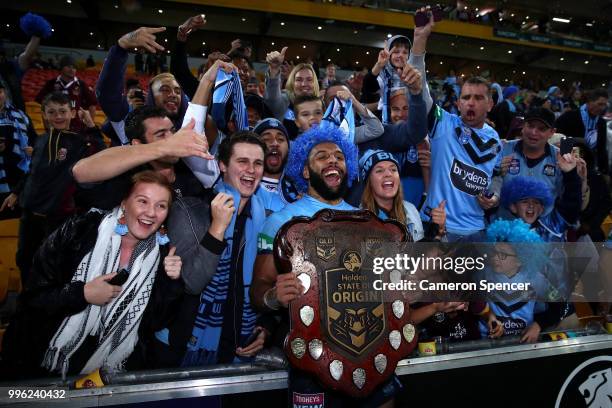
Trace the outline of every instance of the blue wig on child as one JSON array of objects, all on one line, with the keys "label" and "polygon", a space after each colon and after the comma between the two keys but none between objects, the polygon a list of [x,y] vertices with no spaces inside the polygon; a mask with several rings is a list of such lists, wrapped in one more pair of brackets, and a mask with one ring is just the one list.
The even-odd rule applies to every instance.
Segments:
[{"label": "blue wig on child", "polygon": [[356,145],[350,142],[342,130],[333,127],[327,128],[319,126],[315,126],[301,135],[291,143],[288,161],[285,169],[285,173],[293,182],[300,193],[305,193],[308,189],[308,183],[303,176],[303,171],[304,167],[308,162],[308,157],[312,148],[319,144],[328,142],[336,144],[344,154],[349,188],[357,177],[358,173],[358,151]]},{"label": "blue wig on child", "polygon": [[548,250],[545,245],[537,245],[544,242],[538,233],[531,229],[529,224],[520,219],[508,220],[503,220],[499,219],[490,224],[486,231],[487,241],[492,242],[499,242],[516,243],[520,245],[512,245],[517,255],[523,265],[529,265],[535,267],[531,269],[538,270],[546,263]]},{"label": "blue wig on child", "polygon": [[501,203],[505,208],[509,208],[513,204],[524,199],[532,198],[540,201],[543,207],[547,207],[553,204],[554,199],[550,186],[543,181],[533,178],[522,176],[518,176],[512,178],[504,184],[501,193]]}]

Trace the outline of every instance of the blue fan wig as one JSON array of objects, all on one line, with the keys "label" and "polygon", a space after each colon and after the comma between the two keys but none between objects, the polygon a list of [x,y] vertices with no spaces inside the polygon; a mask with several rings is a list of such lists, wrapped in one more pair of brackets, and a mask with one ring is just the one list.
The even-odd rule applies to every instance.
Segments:
[{"label": "blue fan wig", "polygon": [[520,245],[513,245],[515,252],[523,265],[529,265],[535,267],[530,269],[537,270],[547,262],[547,245],[536,245],[544,242],[538,233],[531,229],[529,225],[520,219],[508,220],[500,220],[493,221],[486,230],[487,241],[492,242],[501,242],[516,243]]},{"label": "blue fan wig", "polygon": [[357,179],[358,171],[358,151],[356,145],[350,142],[341,129],[337,128],[327,128],[316,126],[296,138],[291,144],[288,161],[285,169],[285,173],[294,183],[297,189],[301,193],[305,193],[308,189],[308,182],[303,176],[303,170],[308,161],[308,157],[313,147],[322,143],[328,142],[336,144],[344,154],[349,188],[353,181]]},{"label": "blue fan wig", "polygon": [[28,13],[20,18],[20,27],[25,34],[29,36],[36,36],[44,38],[48,38],[52,33],[52,28],[49,22],[44,18],[36,14],[32,13]]},{"label": "blue fan wig", "polygon": [[554,198],[550,187],[543,181],[533,178],[522,176],[517,176],[504,183],[501,194],[501,202],[504,207],[507,208],[512,204],[524,199],[531,198],[537,199],[545,207],[552,205]]}]

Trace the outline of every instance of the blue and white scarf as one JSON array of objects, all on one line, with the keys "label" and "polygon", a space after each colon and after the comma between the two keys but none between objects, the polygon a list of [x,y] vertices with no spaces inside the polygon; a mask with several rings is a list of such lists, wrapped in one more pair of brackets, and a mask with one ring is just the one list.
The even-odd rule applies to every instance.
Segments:
[{"label": "blue and white scarf", "polygon": [[[239,295],[231,292],[228,286],[230,281],[231,263],[237,261],[232,258],[233,245],[240,245],[240,242],[234,242],[233,234],[238,211],[235,211],[230,224],[226,229],[224,239],[227,245],[219,260],[216,272],[212,279],[201,294],[200,305],[196,318],[191,339],[187,346],[187,352],[183,361],[182,366],[193,366],[213,364],[217,363],[218,350],[222,329],[226,303],[228,296],[235,296]],[[251,213],[246,222],[245,231],[245,243],[242,270],[243,276],[243,304],[240,337],[239,342],[244,341],[253,331],[256,325],[257,315],[253,310],[250,303],[249,291],[252,279],[254,262],[257,254],[257,238],[259,231],[265,220],[265,210],[258,197],[254,194],[250,199]],[[215,187],[217,191],[232,195],[235,204],[240,202],[240,193],[220,180]]]},{"label": "blue and white scarf", "polygon": [[351,143],[354,143],[355,127],[355,117],[352,105],[352,100],[344,101],[337,97],[334,97],[330,103],[326,111],[320,124],[321,128],[332,127],[336,127],[341,129],[348,138]]},{"label": "blue and white scarf", "polygon": [[28,145],[28,136],[27,132],[30,121],[27,115],[15,107],[11,104],[7,102],[4,110],[0,116],[0,126],[11,126],[14,128],[13,137],[13,153],[21,159],[18,164],[18,168],[27,173],[30,167],[31,158],[26,154],[25,149]]},{"label": "blue and white scarf", "polygon": [[377,79],[379,84],[381,97],[380,98],[378,107],[382,112],[382,120],[383,124],[390,124],[391,122],[390,106],[391,92],[405,86],[401,80],[399,75],[389,61],[385,66],[379,74]]},{"label": "blue and white scarf", "polygon": [[236,125],[236,130],[248,130],[248,119],[246,106],[244,100],[241,84],[237,72],[233,71],[229,74],[219,69],[216,78],[213,95],[211,114],[219,130],[226,131],[227,127],[226,108],[227,103],[231,96],[233,105],[233,111],[232,115]]},{"label": "blue and white scarf", "polygon": [[589,148],[594,149],[597,144],[597,123],[599,119],[599,116],[591,117],[589,113],[587,108],[587,104],[583,104],[580,108],[581,117],[584,125],[585,131],[584,137],[585,141]]}]

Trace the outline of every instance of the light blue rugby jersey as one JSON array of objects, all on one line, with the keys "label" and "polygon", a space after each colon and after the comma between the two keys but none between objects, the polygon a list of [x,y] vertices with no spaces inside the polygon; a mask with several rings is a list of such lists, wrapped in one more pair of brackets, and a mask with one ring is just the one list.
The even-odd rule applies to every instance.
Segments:
[{"label": "light blue rugby jersey", "polygon": [[496,131],[486,124],[480,129],[471,128],[464,124],[459,116],[451,114],[435,105],[435,121],[430,133],[432,158],[431,177],[427,199],[421,211],[421,217],[428,222],[431,209],[437,207],[442,200],[446,200],[447,228],[450,232],[469,233],[485,229],[484,212],[477,200],[477,196],[489,188],[495,165],[501,161],[501,143]]},{"label": "light blue rugby jersey", "polygon": [[287,205],[281,210],[270,215],[267,219],[258,237],[258,253],[272,253],[274,239],[278,231],[283,225],[294,217],[301,216],[312,217],[318,210],[326,209],[352,211],[358,209],[343,201],[336,205],[330,205],[320,201],[308,195],[304,195],[301,199]]}]

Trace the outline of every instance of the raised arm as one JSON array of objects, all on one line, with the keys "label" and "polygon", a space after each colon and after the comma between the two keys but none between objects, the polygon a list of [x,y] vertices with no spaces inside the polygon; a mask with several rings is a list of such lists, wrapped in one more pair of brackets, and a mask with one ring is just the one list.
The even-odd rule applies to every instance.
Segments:
[{"label": "raised arm", "polygon": [[384,128],[379,119],[360,102],[355,97],[348,89],[343,89],[336,92],[336,97],[346,101],[350,99],[352,102],[353,109],[360,117],[362,119],[363,125],[355,128],[355,143],[359,144],[379,137],[384,133]]},{"label": "raised arm", "polygon": [[286,51],[288,47],[283,47],[282,52],[274,51],[267,54],[266,58],[269,68],[266,77],[265,84],[264,101],[274,115],[278,120],[282,120],[289,105],[288,100],[285,100],[281,92],[281,66],[284,60]]},{"label": "raised arm", "polygon": [[171,55],[170,67],[170,71],[175,77],[177,81],[181,86],[185,93],[189,98],[193,98],[199,83],[198,78],[194,77],[189,68],[186,47],[186,42],[190,34],[195,31],[202,28],[206,23],[205,14],[198,14],[187,19],[183,24],[178,27],[177,34],[177,40],[173,51]]},{"label": "raised arm", "polygon": [[[190,120],[195,120],[195,131],[200,134],[205,134],[205,140],[208,146],[213,144],[217,135],[217,130],[213,120],[206,121],[207,115],[207,106],[210,100],[219,68],[228,73],[237,68],[234,65],[218,59],[209,70],[202,76],[192,102],[190,102],[184,120],[184,125]],[[209,155],[207,157],[195,156],[185,157],[183,160],[204,187],[208,188],[214,185],[220,173],[218,165],[213,156]],[[208,123],[208,129],[204,132],[205,123]]]},{"label": "raised arm", "polygon": [[163,51],[164,48],[155,41],[155,34],[161,32],[165,31],[165,27],[150,28],[152,27],[142,27],[123,36],[118,40],[118,44],[112,47],[109,51],[96,85],[96,95],[98,102],[111,122],[117,122],[122,121],[129,111],[129,107],[127,99],[123,93],[125,72],[127,67],[128,51],[137,48],[143,48],[150,52],[154,53],[159,50]]},{"label": "raised arm", "polygon": [[78,183],[86,183],[101,182],[110,179],[136,167],[165,156],[184,157],[195,155],[206,159],[211,156],[207,153],[208,145],[203,137],[194,131],[195,121],[191,121],[189,125],[180,130],[172,136],[162,140],[146,144],[139,144],[111,147],[89,157],[79,160],[72,169],[73,176]]},{"label": "raised arm", "polygon": [[420,75],[418,71],[407,64],[402,75],[402,80],[409,87],[408,98],[409,112],[407,121],[403,121],[399,123],[385,126],[385,131],[380,138],[364,143],[359,146],[360,150],[371,148],[381,149],[392,152],[399,152],[406,151],[409,146],[418,144],[427,136],[427,116],[424,103],[421,92],[421,88],[422,84]]},{"label": "raised arm", "polygon": [[423,92],[423,96],[426,106],[426,111],[430,112],[433,102],[427,82],[425,63],[426,46],[429,37],[435,24],[433,15],[430,15],[430,20],[425,26],[419,27],[415,27],[413,38],[413,46],[412,46],[409,58],[408,63],[416,68],[421,73]]}]

